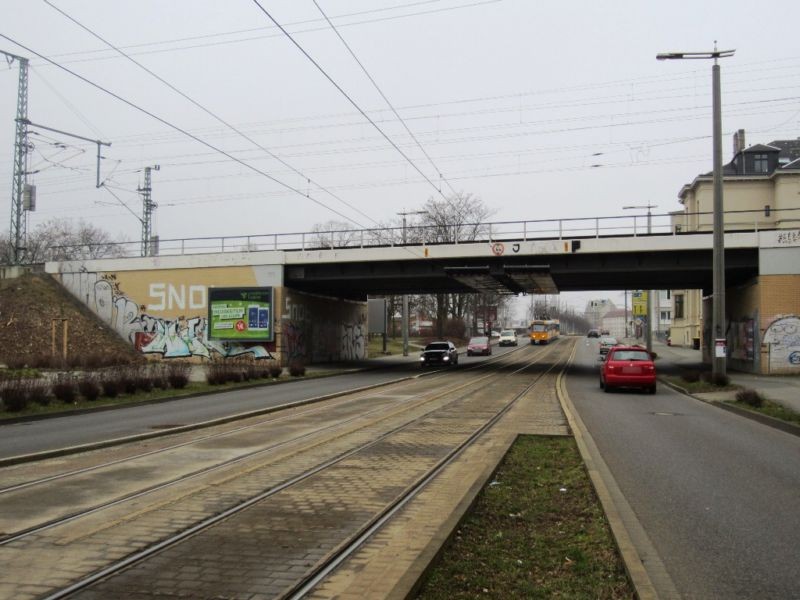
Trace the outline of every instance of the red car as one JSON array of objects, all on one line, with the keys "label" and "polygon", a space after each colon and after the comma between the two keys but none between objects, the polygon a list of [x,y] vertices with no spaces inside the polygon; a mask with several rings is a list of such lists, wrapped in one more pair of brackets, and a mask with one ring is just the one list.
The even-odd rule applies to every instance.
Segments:
[{"label": "red car", "polygon": [[652,394],[656,394],[656,370],[652,355],[645,349],[638,346],[616,346],[609,349],[600,369],[600,388],[608,392],[617,387],[636,388],[641,388]]},{"label": "red car", "polygon": [[492,351],[490,341],[488,337],[474,337],[469,340],[467,348],[467,356],[480,355],[491,355]]}]

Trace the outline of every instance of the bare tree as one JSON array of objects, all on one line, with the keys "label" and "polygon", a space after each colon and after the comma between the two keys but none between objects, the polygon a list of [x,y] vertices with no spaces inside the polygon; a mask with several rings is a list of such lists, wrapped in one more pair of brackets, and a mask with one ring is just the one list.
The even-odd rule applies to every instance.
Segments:
[{"label": "bare tree", "polygon": [[317,246],[330,248],[333,247],[341,247],[356,246],[360,245],[362,237],[360,231],[353,229],[351,224],[341,221],[330,220],[323,223],[319,223],[313,226],[312,231],[314,233],[311,243]]},{"label": "bare tree", "polygon": [[494,213],[479,198],[469,194],[460,193],[441,200],[430,198],[423,207],[424,214],[420,216],[418,227],[412,227],[407,234],[409,240],[413,239],[430,243],[448,243],[474,241],[484,234],[488,234],[488,227],[483,223]]},{"label": "bare tree", "polygon": [[[125,242],[114,242],[108,233],[82,220],[76,222],[52,219],[38,226],[28,234],[25,246],[24,261],[29,264],[50,261],[83,260],[110,257],[120,257],[125,255]],[[0,236],[0,260],[7,265],[13,261],[13,244],[8,236]]]}]

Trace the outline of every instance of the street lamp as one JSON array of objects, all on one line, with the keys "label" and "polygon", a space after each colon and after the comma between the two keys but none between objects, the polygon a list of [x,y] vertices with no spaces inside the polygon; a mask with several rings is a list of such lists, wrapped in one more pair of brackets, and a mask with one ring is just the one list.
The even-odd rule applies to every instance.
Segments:
[{"label": "street lamp", "polygon": [[[408,295],[403,293],[402,298],[402,325],[401,323],[403,342],[403,356],[406,357],[409,355],[409,334],[408,327],[409,323],[408,314]],[[406,217],[409,215],[414,215],[427,214],[426,211],[405,211],[396,213],[402,217],[402,241],[404,246],[406,243]]]},{"label": "street lamp", "polygon": [[735,50],[717,50],[715,40],[715,49],[710,52],[675,52],[658,54],[656,58],[660,60],[679,59],[713,59],[712,74],[713,126],[713,256],[712,260],[713,282],[712,334],[714,339],[712,361],[712,378],[714,382],[721,382],[726,375],[725,294],[724,231],[722,176],[721,106],[720,79],[720,69],[717,59],[734,56]]},{"label": "street lamp", "polygon": [[[645,338],[647,351],[652,353],[652,290],[648,290],[647,294],[646,311],[646,317]],[[647,209],[647,230],[648,236],[651,232],[651,209],[657,207],[657,205],[648,204],[646,205],[638,205],[622,206],[623,210],[636,209]]]}]

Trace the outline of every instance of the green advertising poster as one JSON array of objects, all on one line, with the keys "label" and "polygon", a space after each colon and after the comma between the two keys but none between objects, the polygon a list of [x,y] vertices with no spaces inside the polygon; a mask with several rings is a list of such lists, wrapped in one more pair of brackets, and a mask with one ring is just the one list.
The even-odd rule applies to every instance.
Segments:
[{"label": "green advertising poster", "polygon": [[273,341],[272,313],[273,299],[273,291],[271,287],[263,288],[209,288],[208,293],[209,313],[208,324],[209,338],[213,340],[232,341]]}]

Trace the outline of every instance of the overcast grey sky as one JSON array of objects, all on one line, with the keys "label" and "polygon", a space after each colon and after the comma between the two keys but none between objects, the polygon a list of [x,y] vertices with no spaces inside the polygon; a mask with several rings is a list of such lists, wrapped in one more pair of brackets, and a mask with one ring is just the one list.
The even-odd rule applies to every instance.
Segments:
[{"label": "overcast grey sky", "polygon": [[[655,61],[656,52],[676,50],[736,49],[735,57],[722,60],[724,161],[731,159],[731,133],[743,127],[749,144],[800,137],[800,47],[797,42],[798,5],[788,2],[772,8],[743,1],[603,2],[536,2],[529,0],[316,0],[321,8],[412,131],[424,152],[397,120],[312,0],[261,1],[262,10],[253,0],[81,1],[5,0],[0,33],[30,49],[0,37],[0,49],[30,57],[29,118],[34,122],[106,141],[101,178],[138,215],[142,209],[137,191],[145,165],[162,165],[153,176],[154,232],[163,238],[307,231],[316,223],[347,218],[363,227],[387,222],[450,189],[476,195],[494,211],[494,221],[617,215],[628,204],[654,204],[663,213],[678,209],[677,191],[698,174],[711,170],[711,63],[707,61]],[[30,216],[29,228],[52,218],[87,219],[121,239],[138,240],[141,223],[105,189],[95,189],[94,146],[44,131],[32,135],[31,178],[38,191],[37,211]],[[10,198],[18,69],[0,68],[0,177]],[[247,164],[241,164],[33,55],[35,51]],[[221,123],[59,13],[54,6],[117,47],[229,125]],[[391,144],[271,20],[268,12],[391,140]],[[0,228],[9,229],[10,199],[0,213]]]}]

